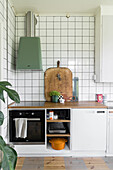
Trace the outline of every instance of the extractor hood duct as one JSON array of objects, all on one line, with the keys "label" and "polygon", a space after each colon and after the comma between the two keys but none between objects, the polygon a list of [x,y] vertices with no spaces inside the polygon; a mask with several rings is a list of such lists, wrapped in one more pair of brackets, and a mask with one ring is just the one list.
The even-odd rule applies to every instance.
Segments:
[{"label": "extractor hood duct", "polygon": [[35,37],[35,26],[37,22],[37,21],[34,15],[30,10],[26,15],[26,37],[20,37],[20,39],[18,53],[17,59],[16,66],[17,69],[28,70],[32,69],[33,70],[42,70],[42,63],[41,52],[40,39],[39,37]]}]

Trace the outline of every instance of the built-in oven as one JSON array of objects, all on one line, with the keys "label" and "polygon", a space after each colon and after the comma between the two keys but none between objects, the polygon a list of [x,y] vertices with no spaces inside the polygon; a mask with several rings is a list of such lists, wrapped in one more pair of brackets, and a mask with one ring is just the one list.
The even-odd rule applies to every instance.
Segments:
[{"label": "built-in oven", "polygon": [[45,110],[10,110],[9,113],[9,142],[11,142],[15,144],[45,144]]}]

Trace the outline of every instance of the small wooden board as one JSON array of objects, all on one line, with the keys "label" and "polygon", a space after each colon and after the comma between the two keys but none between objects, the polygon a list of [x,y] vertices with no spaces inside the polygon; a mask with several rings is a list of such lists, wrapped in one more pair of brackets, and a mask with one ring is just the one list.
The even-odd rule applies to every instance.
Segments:
[{"label": "small wooden board", "polygon": [[46,70],[44,80],[45,78],[45,97],[46,101],[51,101],[51,97],[49,95],[50,92],[53,91],[57,91],[61,93],[61,94],[65,94],[69,97],[72,96],[72,73],[70,69],[63,67],[59,67],[60,62],[58,60],[57,65],[57,67],[55,68],[50,68]]}]

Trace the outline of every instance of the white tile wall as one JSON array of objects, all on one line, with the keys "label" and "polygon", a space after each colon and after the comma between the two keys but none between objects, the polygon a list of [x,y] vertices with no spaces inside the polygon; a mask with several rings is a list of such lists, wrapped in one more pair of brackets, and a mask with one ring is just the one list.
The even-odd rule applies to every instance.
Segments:
[{"label": "white tile wall", "polygon": [[[3,66],[3,80],[5,81],[9,81],[12,85],[14,90],[15,86],[15,79],[16,75],[15,66],[15,30],[16,32],[15,25],[15,15],[11,7],[11,4],[6,0],[0,0],[0,17],[3,21],[4,29],[4,49]],[[8,124],[7,119],[8,113],[7,108],[7,104],[11,102],[11,100],[7,100],[7,96],[5,93],[5,98],[6,104],[2,103],[2,106],[5,119],[2,128],[4,139],[7,140],[8,130]]]},{"label": "white tile wall", "polygon": [[[16,78],[17,84],[17,88],[20,92],[21,100],[45,100],[44,95],[44,73],[47,68],[56,66],[57,60],[60,60],[62,66],[70,68],[73,74],[73,77],[79,77],[79,100],[95,100],[95,93],[100,93],[107,94],[109,100],[113,100],[113,83],[95,83],[93,79],[94,71],[94,29],[95,17],[85,17],[87,16],[79,17],[71,17],[68,19],[62,16],[60,17],[56,16],[52,17],[48,16],[42,16],[37,18],[38,22],[36,28],[36,36],[40,36],[41,40],[42,56],[43,68],[43,72],[34,71],[26,72],[17,71]],[[18,47],[19,40],[20,36],[25,36],[25,17],[16,17],[16,47]]]}]

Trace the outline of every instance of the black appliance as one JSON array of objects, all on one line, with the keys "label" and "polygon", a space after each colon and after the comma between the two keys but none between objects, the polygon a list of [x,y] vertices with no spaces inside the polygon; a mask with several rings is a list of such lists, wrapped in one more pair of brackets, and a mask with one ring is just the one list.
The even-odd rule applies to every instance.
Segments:
[{"label": "black appliance", "polygon": [[[15,144],[45,144],[45,110],[10,110],[9,113],[9,141],[14,143]],[[27,119],[27,137],[25,138],[18,137],[17,139],[16,135],[15,120],[17,118],[21,118],[19,119],[23,118]]]}]

